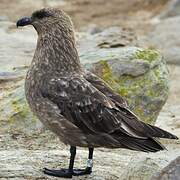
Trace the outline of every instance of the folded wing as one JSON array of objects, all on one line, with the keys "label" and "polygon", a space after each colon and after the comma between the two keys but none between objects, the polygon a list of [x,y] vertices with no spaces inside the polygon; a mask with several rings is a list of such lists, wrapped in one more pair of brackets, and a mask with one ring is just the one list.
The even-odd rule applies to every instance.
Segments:
[{"label": "folded wing", "polygon": [[[157,137],[166,138],[176,139],[177,137],[159,128],[144,123],[138,120],[138,118],[127,108],[127,104],[121,102],[125,102],[117,100],[117,94],[113,94],[113,90],[107,97],[107,92],[105,93],[101,92],[97,87],[97,85],[92,84],[85,79],[81,76],[73,76],[75,77],[59,79],[53,81],[50,86],[46,86],[46,91],[42,91],[43,96],[47,98],[57,105],[61,111],[61,113],[65,118],[73,123],[78,127],[86,134],[98,134],[105,133],[118,141],[123,147],[134,150],[148,151],[155,152],[164,149],[162,145],[154,140],[153,137]],[[107,89],[104,83],[100,85],[105,87],[102,89]],[[122,99],[119,95],[118,99]]]}]

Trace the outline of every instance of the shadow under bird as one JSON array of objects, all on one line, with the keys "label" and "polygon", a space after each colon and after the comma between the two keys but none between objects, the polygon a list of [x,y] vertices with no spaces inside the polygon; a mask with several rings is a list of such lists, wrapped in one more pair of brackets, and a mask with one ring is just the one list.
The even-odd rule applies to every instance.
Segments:
[{"label": "shadow under bird", "polygon": [[[124,148],[137,151],[150,152],[156,152],[165,149],[163,145],[154,138],[161,138],[178,139],[176,136],[155,126],[143,122],[133,113],[129,109],[125,100],[111,89],[104,81],[92,73],[85,70],[81,67],[78,53],[76,48],[73,25],[68,15],[61,10],[52,8],[44,8],[33,13],[31,17],[26,17],[17,21],[17,26],[21,26],[32,25],[38,33],[37,45],[34,56],[26,77],[25,84],[25,91],[27,100],[30,107],[34,114],[39,118],[42,123],[58,136],[63,143],[70,145],[70,159],[69,168],[65,169],[55,170],[44,168],[44,173],[53,176],[70,178],[74,176],[89,174],[92,172],[93,158],[93,151],[95,147],[116,148]],[[76,153],[76,146],[89,148],[89,154],[86,169],[74,169],[74,161]]]}]

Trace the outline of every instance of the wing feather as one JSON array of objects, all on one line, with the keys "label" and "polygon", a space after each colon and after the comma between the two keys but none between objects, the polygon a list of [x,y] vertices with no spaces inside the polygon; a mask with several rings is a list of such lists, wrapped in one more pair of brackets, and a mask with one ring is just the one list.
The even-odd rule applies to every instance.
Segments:
[{"label": "wing feather", "polygon": [[119,117],[117,118],[122,120],[122,126],[127,132],[131,132],[135,137],[139,137],[137,136],[140,135],[151,137],[167,138],[172,139],[178,139],[177,136],[174,135],[155,126],[149,125],[151,124],[146,124],[139,120],[139,119],[134,113],[129,110],[128,105],[128,104],[125,99],[116,93],[114,93],[112,89],[101,79],[95,75],[88,71],[87,70],[84,76],[88,81],[100,91],[103,93],[113,101],[118,108],[119,114],[118,113]]},{"label": "wing feather", "polygon": [[[121,137],[125,138],[120,140],[126,144],[130,143],[133,146],[137,146],[136,144],[141,143],[144,141],[151,142],[153,137],[157,137],[168,138],[176,139],[177,137],[161,129],[151,125],[146,124],[140,121],[127,107],[127,105],[122,105],[122,101],[116,101],[117,98],[118,97],[112,94],[107,96],[107,90],[105,94],[96,88],[96,87],[81,76],[73,76],[63,80],[60,78],[54,80],[46,91],[42,91],[42,95],[50,100],[58,106],[61,111],[61,115],[73,123],[78,127],[85,133],[95,134],[102,133],[106,133],[113,137],[119,139],[116,137],[116,133]],[[63,85],[62,81],[67,81],[66,86]],[[103,89],[107,89],[104,83],[100,85],[104,87]],[[139,139],[133,143],[133,139],[130,138],[134,138]],[[109,94],[112,92],[108,91]]]},{"label": "wing feather", "polygon": [[85,71],[84,78],[89,82],[96,88],[105,95],[109,98],[114,102],[120,106],[126,107],[128,106],[128,102],[121,96],[113,91],[113,89],[104,81],[100,78],[94,74],[88,71]]}]

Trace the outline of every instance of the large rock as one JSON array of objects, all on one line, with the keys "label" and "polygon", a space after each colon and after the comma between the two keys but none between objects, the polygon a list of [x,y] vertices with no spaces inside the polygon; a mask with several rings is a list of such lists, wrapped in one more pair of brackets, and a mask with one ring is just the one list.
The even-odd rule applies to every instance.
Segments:
[{"label": "large rock", "polygon": [[85,63],[85,67],[89,69],[93,72],[101,77],[110,84],[113,89],[128,100],[131,109],[137,114],[138,114],[143,121],[151,123],[155,121],[158,115],[168,96],[168,71],[166,67],[165,63],[161,55],[157,51],[145,49],[147,50],[132,47],[116,49],[99,49],[83,54],[84,61],[90,63]]},{"label": "large rock", "polygon": [[170,180],[178,180],[180,177],[180,156],[179,156],[174,160],[169,164],[169,165],[164,168],[159,172],[155,174],[152,178],[152,180],[156,180],[154,179],[161,180],[167,179]]},{"label": "large rock", "polygon": [[[86,68],[98,75],[103,79],[110,84],[113,89],[128,100],[130,107],[142,120],[146,122],[153,123],[156,119],[158,115],[168,96],[168,71],[164,59],[158,51],[151,49],[141,49],[141,48],[126,46],[135,39],[134,35],[130,32],[125,32],[121,29],[116,27],[106,29],[106,30],[100,33],[94,35],[90,35],[81,37],[79,44],[79,48],[81,61]],[[118,37],[118,31],[120,35]]]},{"label": "large rock", "polygon": [[1,106],[0,110],[1,132],[6,131],[13,131],[17,133],[22,132],[29,134],[32,133],[31,129],[36,129],[36,127],[39,127],[39,121],[36,121],[29,109],[26,103],[24,92],[24,75],[31,60],[35,48],[36,40],[36,33],[29,28],[25,28],[23,32],[19,28],[19,33],[15,28],[15,23],[6,22],[1,22],[0,27],[0,34],[4,37],[1,40],[2,47],[1,45],[0,50],[0,84],[2,91],[0,91],[0,106]]}]

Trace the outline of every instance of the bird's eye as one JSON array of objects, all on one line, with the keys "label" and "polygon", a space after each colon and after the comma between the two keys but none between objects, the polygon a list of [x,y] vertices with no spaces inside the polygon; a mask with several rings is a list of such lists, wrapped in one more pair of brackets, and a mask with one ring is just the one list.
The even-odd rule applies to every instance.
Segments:
[{"label": "bird's eye", "polygon": [[38,11],[32,14],[34,15],[31,15],[35,18],[42,19],[42,18],[51,16],[52,14],[46,11]]}]

